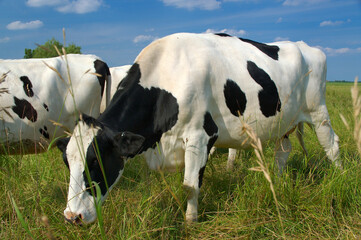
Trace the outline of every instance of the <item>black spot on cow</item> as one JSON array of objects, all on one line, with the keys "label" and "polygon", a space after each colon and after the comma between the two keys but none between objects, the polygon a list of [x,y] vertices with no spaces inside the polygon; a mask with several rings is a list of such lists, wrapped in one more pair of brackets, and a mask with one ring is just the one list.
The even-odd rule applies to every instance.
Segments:
[{"label": "black spot on cow", "polygon": [[242,38],[238,38],[244,42],[248,43],[254,46],[264,53],[270,57],[275,60],[278,60],[279,56],[278,55],[279,50],[280,50],[278,46],[263,44],[265,43],[261,43],[247,39]]},{"label": "black spot on cow", "polygon": [[218,128],[213,119],[210,113],[208,112],[206,112],[204,118],[204,122],[203,127],[205,130],[208,136],[212,136],[218,132]]},{"label": "black spot on cow", "polygon": [[226,102],[227,107],[229,108],[231,112],[234,116],[239,117],[239,115],[243,115],[244,112],[246,108],[247,99],[245,94],[237,84],[233,81],[229,79],[228,79],[225,85],[224,86],[224,94]]},{"label": "black spot on cow", "polygon": [[40,128],[39,130],[40,134],[42,134],[44,138],[49,139],[50,139],[49,134],[47,130],[47,128],[45,125],[44,128]]},{"label": "black spot on cow", "polygon": [[[211,115],[209,112],[206,112],[204,116],[204,120],[203,127],[205,131],[210,138],[207,145],[207,155],[209,154],[212,147],[216,141],[218,137],[218,128]],[[198,174],[199,181],[198,183],[199,189],[202,185],[203,177],[206,165],[199,170],[199,176]]]},{"label": "black spot on cow", "polygon": [[106,77],[110,75],[110,71],[108,65],[104,62],[100,60],[95,60],[94,63],[94,67],[96,71],[96,73],[100,76],[97,76],[99,83],[101,87],[101,94],[102,96],[104,91],[105,85]]},{"label": "black spot on cow", "polygon": [[20,79],[23,83],[23,87],[25,94],[29,97],[33,97],[34,95],[33,89],[32,91],[33,86],[31,82],[27,76],[23,76],[21,77],[20,78]]},{"label": "black spot on cow", "polygon": [[32,122],[35,122],[37,119],[37,112],[33,107],[27,100],[23,99],[19,99],[15,97],[14,96],[14,101],[15,105],[12,108],[13,111],[22,119],[26,118]]},{"label": "black spot on cow", "polygon": [[224,33],[215,33],[215,35],[223,37],[233,37],[231,35]]},{"label": "black spot on cow", "polygon": [[198,185],[199,189],[202,185],[204,172],[206,167],[207,166],[203,166],[199,171],[199,175],[198,176],[199,180]]},{"label": "black spot on cow", "polygon": [[171,129],[176,123],[178,119],[179,107],[177,100],[172,94],[162,89],[153,87],[149,88],[143,88],[139,83],[141,76],[140,67],[136,62],[130,69],[127,75],[122,81],[119,86],[120,88],[114,95],[110,104],[99,118],[99,120],[108,126],[119,131],[129,131],[145,137],[144,147],[143,150],[155,147],[156,142],[159,142],[163,133]]},{"label": "black spot on cow", "polygon": [[48,106],[44,103],[43,102],[43,106],[46,110],[47,111],[49,112],[49,110]]},{"label": "black spot on cow", "polygon": [[218,137],[218,128],[211,115],[209,112],[206,112],[205,116],[204,117],[204,122],[203,127],[207,134],[210,138],[208,143],[207,146],[207,152],[209,155],[211,149]]},{"label": "black spot on cow", "polygon": [[257,83],[262,87],[258,94],[260,109],[264,116],[268,117],[276,115],[277,111],[280,112],[281,107],[281,103],[276,85],[275,84],[267,73],[262,69],[257,66],[254,62],[248,61],[247,66],[248,71],[251,76],[255,81]]}]

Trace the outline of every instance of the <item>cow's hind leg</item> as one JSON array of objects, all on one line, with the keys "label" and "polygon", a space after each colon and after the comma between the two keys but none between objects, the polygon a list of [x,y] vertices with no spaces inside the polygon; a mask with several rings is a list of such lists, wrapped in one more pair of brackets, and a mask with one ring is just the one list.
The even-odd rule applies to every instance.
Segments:
[{"label": "cow's hind leg", "polygon": [[338,167],[342,167],[338,159],[339,153],[339,138],[334,131],[331,125],[329,116],[325,105],[324,105],[319,108],[319,111],[315,112],[316,113],[311,114],[312,122],[313,125],[318,139],[320,143],[324,149],[328,158]]},{"label": "cow's hind leg", "polygon": [[288,135],[285,135],[284,137],[280,139],[276,142],[275,151],[275,160],[278,166],[279,172],[279,174],[282,174],[283,171],[287,161],[289,155],[292,149],[291,141],[289,139]]}]

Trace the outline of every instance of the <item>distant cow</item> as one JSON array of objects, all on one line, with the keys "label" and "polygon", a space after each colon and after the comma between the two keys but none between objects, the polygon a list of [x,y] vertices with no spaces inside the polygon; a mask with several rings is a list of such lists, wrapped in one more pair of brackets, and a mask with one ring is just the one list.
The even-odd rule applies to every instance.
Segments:
[{"label": "distant cow", "polygon": [[[72,131],[80,112],[85,112],[91,116],[98,117],[100,110],[100,104],[104,90],[106,80],[110,85],[109,70],[108,65],[94,55],[80,55],[68,54],[66,62],[64,57],[41,59],[0,60],[0,71],[3,81],[0,86],[5,91],[0,94],[0,149],[1,153],[20,154],[38,153],[44,151],[52,140],[65,134],[63,130]],[[106,97],[109,102],[109,90]],[[61,127],[57,126],[52,122],[57,122]]]},{"label": "distant cow", "polygon": [[[291,145],[288,135],[301,121],[312,124],[319,140],[329,158],[335,162],[339,154],[338,139],[332,128],[325,102],[326,72],[326,57],[319,49],[310,47],[303,42],[279,42],[264,44],[223,34],[197,34],[181,33],[168,36],[153,42],[140,53],[126,76],[122,81],[109,106],[98,119],[82,115],[71,138],[57,142],[70,169],[70,181],[67,206],[64,212],[66,219],[74,223],[90,223],[97,219],[92,195],[92,180],[100,185],[102,202],[123,173],[126,160],[144,152],[149,168],[177,170],[184,166],[184,185],[189,191],[186,214],[186,220],[191,221],[197,220],[198,197],[207,161],[208,154],[212,146],[231,148],[246,148],[251,146],[242,132],[242,120],[253,128],[262,142],[269,140],[276,140],[276,158],[282,170],[291,149]],[[85,153],[86,160],[82,158],[81,152]],[[98,155],[103,162],[100,166]]]},{"label": "distant cow", "polygon": [[[111,77],[111,84],[112,84],[110,88],[110,98],[112,98],[116,91],[118,86],[122,80],[126,75],[131,66],[132,65],[123,65],[125,66],[113,67],[109,68]],[[103,98],[101,103],[100,110],[101,113],[105,110],[106,106],[106,100],[107,99]]]}]

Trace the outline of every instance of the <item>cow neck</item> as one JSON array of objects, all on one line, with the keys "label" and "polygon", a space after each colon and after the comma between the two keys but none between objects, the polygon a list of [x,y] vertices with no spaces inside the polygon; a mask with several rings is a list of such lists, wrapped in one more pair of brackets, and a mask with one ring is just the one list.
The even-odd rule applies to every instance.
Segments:
[{"label": "cow neck", "polygon": [[99,118],[102,123],[114,131],[118,132],[125,131],[129,131],[141,135],[146,138],[144,150],[154,147],[156,142],[159,142],[163,133],[171,129],[177,121],[179,109],[176,99],[172,94],[164,90],[155,87],[145,88],[140,85],[141,72],[138,64],[135,63],[129,71],[127,76],[121,82],[110,104],[104,112]]}]

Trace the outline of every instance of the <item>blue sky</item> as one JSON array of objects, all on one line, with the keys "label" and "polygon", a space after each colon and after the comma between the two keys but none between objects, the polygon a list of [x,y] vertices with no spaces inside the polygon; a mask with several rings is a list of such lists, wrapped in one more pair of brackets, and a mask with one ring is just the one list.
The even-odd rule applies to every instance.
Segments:
[{"label": "blue sky", "polygon": [[311,46],[316,46],[322,49],[328,56],[328,80],[353,80],[355,76],[361,77],[361,0],[0,0],[0,54],[0,58],[5,59],[23,58],[25,48],[35,48],[36,44],[42,44],[53,37],[63,42],[62,28],[65,28],[67,43],[74,43],[82,47],[82,52],[98,55],[111,66],[118,66],[132,63],[139,52],[154,39],[178,32],[222,32],[262,42],[271,42],[281,40],[287,40],[294,41],[303,40]]}]

